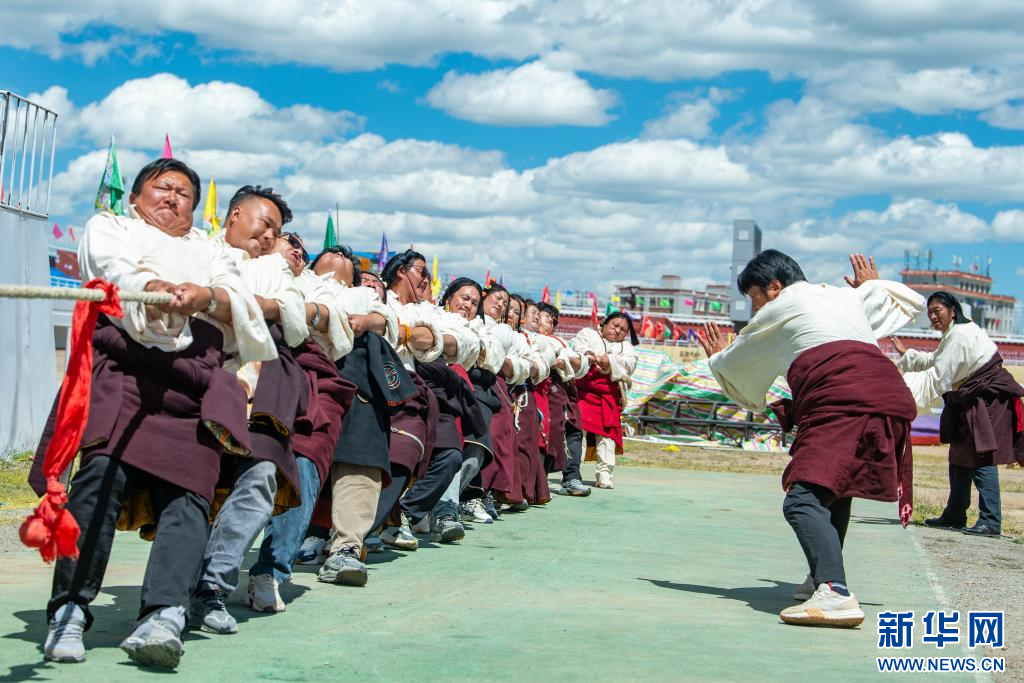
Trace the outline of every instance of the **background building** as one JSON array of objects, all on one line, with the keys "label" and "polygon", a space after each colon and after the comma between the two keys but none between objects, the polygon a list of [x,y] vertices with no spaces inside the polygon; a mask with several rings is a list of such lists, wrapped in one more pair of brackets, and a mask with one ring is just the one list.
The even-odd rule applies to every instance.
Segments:
[{"label": "background building", "polygon": [[[990,334],[1000,336],[1007,336],[1014,333],[1014,312],[1016,304],[1015,297],[991,293],[992,278],[977,272],[967,272],[959,270],[930,270],[908,268],[901,271],[902,282],[925,297],[939,290],[948,291],[970,308],[969,312],[964,308],[967,315]],[[924,329],[931,328],[926,313],[917,317],[911,326]]]}]

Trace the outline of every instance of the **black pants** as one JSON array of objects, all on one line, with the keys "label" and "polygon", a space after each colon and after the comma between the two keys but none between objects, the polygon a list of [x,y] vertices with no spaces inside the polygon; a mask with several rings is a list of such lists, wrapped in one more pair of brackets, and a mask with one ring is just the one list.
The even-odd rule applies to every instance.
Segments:
[{"label": "black pants", "polygon": [[80,525],[81,533],[78,543],[79,559],[64,558],[57,561],[54,574],[52,596],[47,608],[48,619],[65,603],[73,602],[85,609],[88,625],[93,621],[88,606],[100,590],[111,552],[116,523],[126,496],[131,490],[148,489],[154,513],[158,521],[157,533],[151,548],[142,586],[139,619],[163,607],[188,606],[191,592],[199,578],[209,534],[209,503],[200,496],[106,456],[93,456],[77,473],[71,483],[67,507]]},{"label": "black pants", "polygon": [[400,502],[401,511],[408,515],[412,523],[416,524],[432,511],[461,468],[462,462],[462,453],[460,449],[450,448],[446,449],[434,449],[425,475],[414,482]]},{"label": "black pants", "polygon": [[378,506],[376,516],[370,532],[372,533],[379,529],[386,521],[408,485],[411,477],[411,472],[403,466],[391,463],[391,480],[389,485],[382,490],[378,500]]},{"label": "black pants", "polygon": [[567,452],[566,457],[566,463],[563,473],[563,483],[567,482],[574,479],[578,480],[582,480],[581,469],[580,471],[583,448],[583,432],[571,423],[567,422],[565,428],[565,440]]},{"label": "black pants", "polygon": [[966,524],[967,510],[970,506],[972,481],[979,493],[979,522],[997,531],[1001,531],[1001,506],[998,467],[993,465],[972,468],[949,463],[949,471],[950,491],[946,507],[942,515],[944,519],[960,526]]},{"label": "black pants", "polygon": [[793,529],[805,554],[812,577],[816,586],[828,582],[846,583],[842,549],[850,517],[852,498],[836,499],[832,492],[820,485],[799,482],[792,485],[784,500],[783,507],[784,516]]}]

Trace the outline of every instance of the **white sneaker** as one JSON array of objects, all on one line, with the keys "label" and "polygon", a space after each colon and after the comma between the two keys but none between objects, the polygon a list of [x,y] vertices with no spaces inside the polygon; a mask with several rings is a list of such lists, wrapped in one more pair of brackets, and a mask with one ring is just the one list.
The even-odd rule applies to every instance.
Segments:
[{"label": "white sneaker", "polygon": [[861,625],[865,616],[852,592],[849,596],[843,596],[832,590],[830,584],[823,582],[809,599],[801,604],[784,609],[780,614],[782,621],[788,624],[852,628]]},{"label": "white sneaker", "polygon": [[429,514],[425,516],[417,523],[411,527],[411,532],[414,534],[428,534],[431,530],[431,516]]},{"label": "white sneaker", "polygon": [[263,613],[278,613],[286,610],[286,606],[278,591],[279,581],[271,574],[249,575],[245,604],[255,611]]},{"label": "white sneaker", "polygon": [[813,578],[809,573],[803,582],[795,591],[793,595],[794,599],[802,602],[810,599],[813,595],[815,591],[815,586]]},{"label": "white sneaker", "polygon": [[482,500],[483,499],[474,499],[462,504],[460,512],[461,520],[471,522],[485,524],[492,524],[494,520],[487,511]]},{"label": "white sneaker", "polygon": [[595,485],[593,485],[597,488],[606,489],[614,489],[614,486],[612,478],[610,475],[601,475],[599,474],[596,478]]},{"label": "white sneaker", "polygon": [[85,650],[83,640],[83,635],[86,624],[86,617],[83,609],[75,603],[69,602],[61,606],[56,612],[49,624],[48,634],[44,646],[44,658],[48,661],[67,663],[79,663],[85,661]]},{"label": "white sneaker", "polygon": [[314,536],[310,536],[303,541],[296,556],[295,565],[318,565],[323,563],[329,554],[328,540]]},{"label": "white sneaker", "polygon": [[401,517],[400,526],[395,526],[384,529],[380,534],[381,541],[387,545],[401,550],[410,551],[415,551],[418,547],[418,539],[412,532],[409,526],[409,520],[406,514],[401,512]]}]

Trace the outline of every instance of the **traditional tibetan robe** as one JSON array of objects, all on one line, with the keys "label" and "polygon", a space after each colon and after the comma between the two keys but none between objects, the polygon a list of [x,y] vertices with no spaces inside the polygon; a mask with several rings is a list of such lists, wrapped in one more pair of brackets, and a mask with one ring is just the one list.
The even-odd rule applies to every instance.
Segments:
[{"label": "traditional tibetan robe", "polygon": [[474,389],[474,396],[480,412],[482,423],[477,431],[467,430],[467,424],[462,424],[463,438],[464,442],[479,445],[485,452],[484,468],[494,459],[494,448],[491,432],[491,424],[496,413],[500,412],[503,404],[497,388],[497,376],[506,357],[503,347],[490,331],[484,319],[478,317],[468,322],[470,329],[480,337],[481,352],[476,364],[468,370],[468,377]]},{"label": "traditional tibetan robe", "polygon": [[[542,504],[550,501],[550,493],[540,444],[542,437],[542,414],[538,406],[538,393],[536,388],[547,380],[556,356],[552,348],[538,341],[533,333],[519,332],[529,349],[529,358],[532,364],[530,375],[526,384],[516,388],[513,393],[516,399],[518,408],[517,419],[517,446],[524,498],[531,503]],[[546,401],[546,395],[541,394],[542,399]]]},{"label": "traditional tibetan robe", "polygon": [[636,366],[637,358],[635,350],[629,341],[613,342],[606,341],[596,329],[583,328],[571,342],[572,349],[585,358],[587,351],[599,356],[609,355],[610,373],[605,375],[595,366],[590,366],[585,374],[576,380],[582,429],[587,432],[588,454],[594,446],[593,442],[595,435],[613,439],[618,454],[622,454],[622,436],[621,415],[630,382],[630,377]]},{"label": "traditional tibetan robe", "polygon": [[[580,356],[566,341],[554,336],[545,337],[556,350],[556,368],[550,373],[548,394],[549,412],[549,422],[547,434],[547,453],[552,459],[551,464],[551,472],[561,472],[565,467],[567,454],[565,438],[566,424],[571,423],[582,430],[575,380],[586,375],[589,370],[589,362],[586,356]],[[581,364],[578,371],[572,371],[571,361],[574,357],[579,359]]]},{"label": "traditional tibetan robe", "polygon": [[949,445],[949,462],[971,468],[990,465],[1024,461],[1024,429],[1021,399],[1024,391],[1004,367],[996,346],[984,331],[973,322],[950,324],[935,352],[924,352],[909,348],[899,362],[904,378],[918,406],[924,408],[943,398],[944,406],[940,420],[940,439]]},{"label": "traditional tibetan robe", "polygon": [[494,394],[501,404],[501,408],[492,413],[490,425],[490,440],[493,458],[481,471],[482,488],[496,491],[508,502],[518,502],[522,500],[522,484],[519,470],[516,437],[516,414],[518,410],[508,387],[526,383],[533,364],[528,357],[529,350],[524,338],[505,323],[498,323],[489,317],[484,317],[484,327],[501,346],[501,354],[509,360],[511,374],[507,379],[499,372],[495,372]]},{"label": "traditional tibetan robe", "polygon": [[710,367],[728,397],[749,410],[763,410],[767,390],[778,375],[785,372],[794,398],[772,405],[784,429],[798,427],[797,436],[790,450],[792,460],[783,475],[784,490],[797,482],[815,483],[830,490],[837,498],[858,497],[897,502],[901,522],[908,523],[912,509],[912,456],[910,446],[910,423],[916,415],[914,400],[894,365],[879,349],[876,340],[891,335],[924,309],[924,298],[902,284],[874,279],[854,289],[801,282],[785,287],[777,298],[761,308],[728,348],[711,356]]},{"label": "traditional tibetan robe", "polygon": [[[118,320],[100,316],[94,336],[93,378],[89,415],[81,446],[83,462],[97,455],[109,456],[212,501],[223,451],[249,456],[251,445],[246,416],[246,395],[234,377],[222,368],[229,353],[246,362],[275,360],[276,346],[256,301],[242,280],[236,261],[223,246],[209,241],[196,230],[182,237],[172,237],[145,223],[131,207],[125,217],[97,213],[87,224],[78,251],[84,279],[104,278],[122,289],[140,291],[153,279],[221,288],[228,294],[233,320],[227,325],[198,314],[192,317],[166,313],[148,318],[144,304],[123,301],[124,318]],[[153,521],[146,491],[135,491],[122,510],[121,528],[135,528]],[[52,433],[53,412],[37,451],[44,454]]]}]

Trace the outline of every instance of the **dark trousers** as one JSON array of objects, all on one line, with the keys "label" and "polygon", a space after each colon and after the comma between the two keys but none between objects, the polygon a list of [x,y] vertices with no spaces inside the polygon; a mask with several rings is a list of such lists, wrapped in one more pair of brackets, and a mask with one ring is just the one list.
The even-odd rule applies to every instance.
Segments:
[{"label": "dark trousers", "polygon": [[850,517],[852,498],[836,499],[832,492],[820,485],[799,482],[792,485],[784,500],[783,507],[784,516],[793,529],[806,557],[812,578],[816,586],[828,582],[846,583],[842,549]]},{"label": "dark trousers", "polygon": [[973,468],[949,463],[949,471],[950,491],[946,507],[942,515],[944,519],[958,525],[966,524],[967,511],[971,502],[971,482],[977,487],[979,494],[979,522],[997,531],[1001,531],[1001,504],[998,469],[996,465],[991,465]]},{"label": "dark trousers", "polygon": [[449,448],[447,449],[433,449],[426,474],[414,482],[400,502],[401,511],[408,515],[412,523],[416,524],[431,512],[462,467],[462,453],[460,449]]},{"label": "dark trousers", "polygon": [[583,450],[583,432],[571,423],[567,421],[565,429],[565,440],[567,452],[566,457],[566,463],[563,473],[563,482],[567,482],[574,479],[578,480],[582,480],[581,469],[580,470]]},{"label": "dark trousers", "polygon": [[378,506],[371,533],[375,532],[385,523],[409,484],[411,477],[411,472],[403,466],[391,463],[391,480],[389,485],[382,489],[378,502]]},{"label": "dark trousers", "polygon": [[71,483],[67,507],[80,525],[81,533],[78,541],[79,559],[64,558],[57,561],[54,574],[52,596],[47,608],[49,619],[64,603],[73,602],[85,609],[89,625],[93,620],[88,607],[100,590],[111,552],[116,523],[128,492],[144,488],[149,490],[153,511],[158,521],[156,536],[151,548],[142,586],[139,619],[163,607],[188,605],[191,592],[199,577],[209,533],[209,503],[201,496],[161,480],[106,456],[93,456],[77,473]]}]

